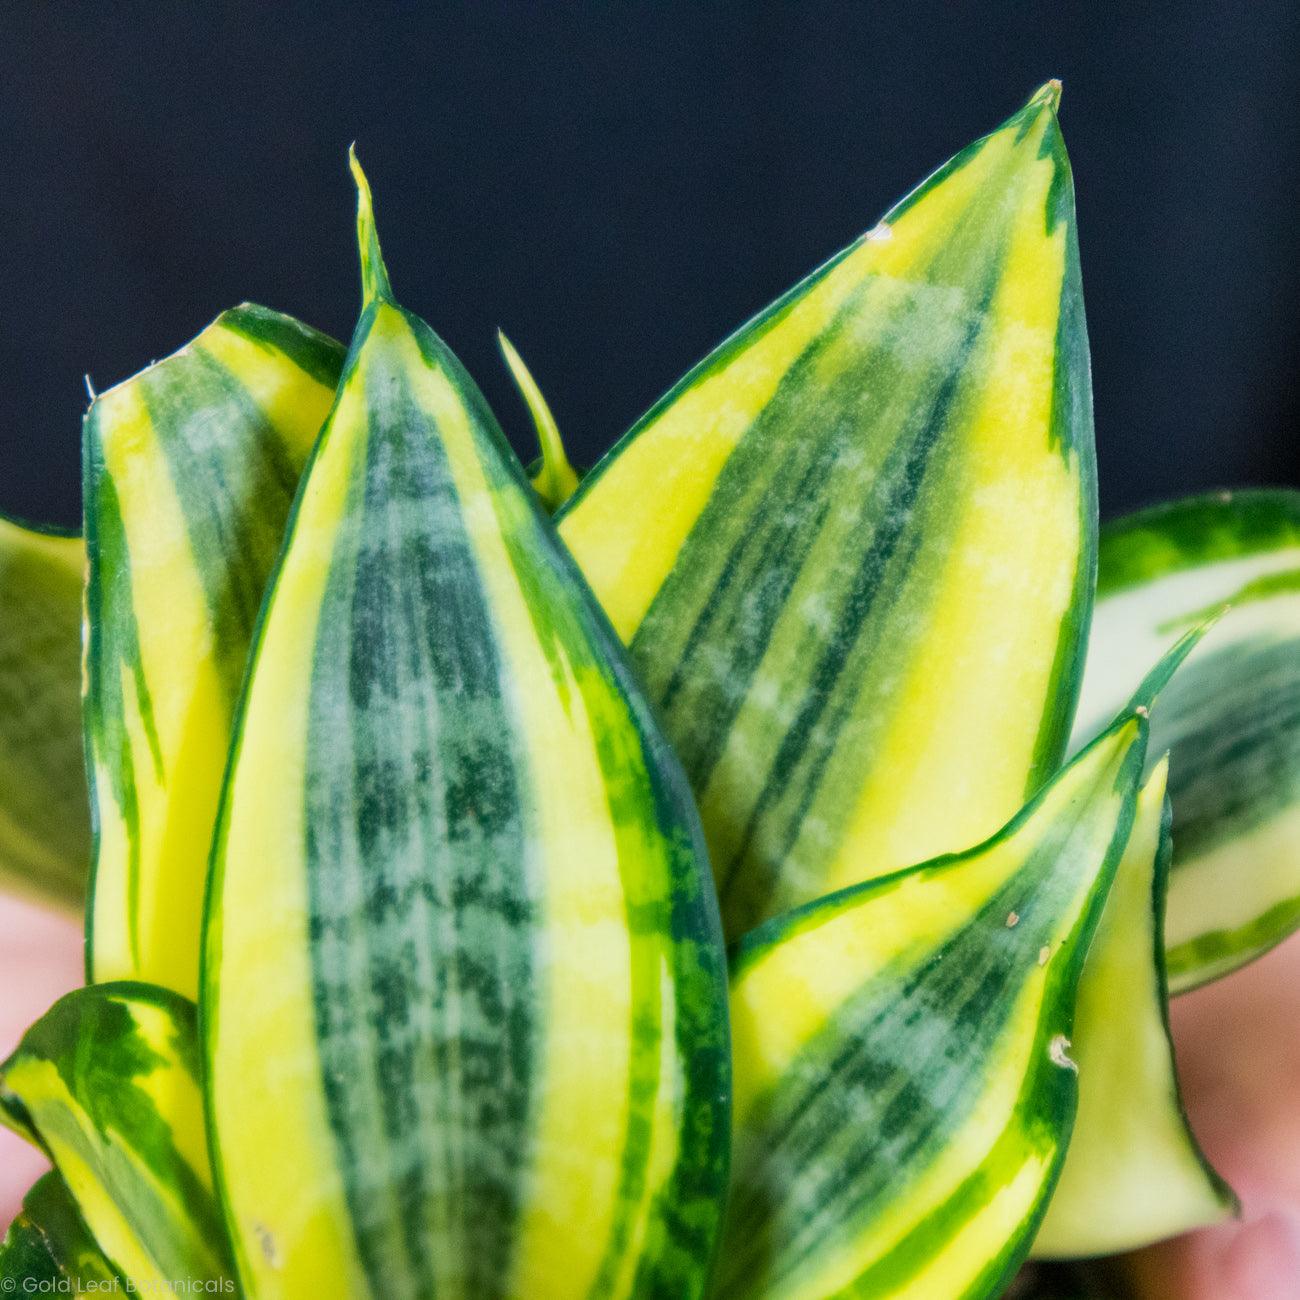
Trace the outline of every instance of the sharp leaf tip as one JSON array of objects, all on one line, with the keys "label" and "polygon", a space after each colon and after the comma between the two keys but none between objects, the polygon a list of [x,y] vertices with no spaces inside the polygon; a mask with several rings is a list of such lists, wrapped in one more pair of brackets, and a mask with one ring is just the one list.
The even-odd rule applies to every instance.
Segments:
[{"label": "sharp leaf tip", "polygon": [[1028,107],[1047,106],[1055,113],[1059,111],[1062,89],[1061,79],[1051,78],[1040,87],[1029,100]]},{"label": "sharp leaf tip", "polygon": [[360,163],[354,142],[349,148],[349,165],[357,190],[357,231],[360,256],[364,305],[368,305],[377,299],[392,300],[391,287],[379,243],[374,215],[373,196],[368,179]]}]

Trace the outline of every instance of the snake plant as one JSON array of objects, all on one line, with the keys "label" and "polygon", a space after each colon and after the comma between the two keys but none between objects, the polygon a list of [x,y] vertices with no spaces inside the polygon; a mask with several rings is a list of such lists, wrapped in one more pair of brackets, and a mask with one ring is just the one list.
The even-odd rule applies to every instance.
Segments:
[{"label": "snake plant", "polygon": [[1168,996],[1246,963],[1300,923],[1300,493],[1271,490],[1195,498],[1098,528],[1090,376],[1071,173],[1051,82],[691,370],[580,482],[540,388],[503,334],[501,347],[536,427],[543,455],[526,471],[471,377],[431,327],[396,297],[380,248],[370,188],[354,156],[363,304],[349,347],[258,305],[231,308],[183,349],[93,399],[84,427],[85,540],[0,522],[0,881],[86,916],[86,981],[37,1020],[0,1069],[0,1119],[51,1159],[0,1248],[6,1289],[170,1288],[265,1297],[437,1297],[449,1300],[818,1300],[828,1296],[997,1297],[1027,1259],[1107,1255],[1220,1220],[1236,1203],[1187,1128],[1168,1036]]}]

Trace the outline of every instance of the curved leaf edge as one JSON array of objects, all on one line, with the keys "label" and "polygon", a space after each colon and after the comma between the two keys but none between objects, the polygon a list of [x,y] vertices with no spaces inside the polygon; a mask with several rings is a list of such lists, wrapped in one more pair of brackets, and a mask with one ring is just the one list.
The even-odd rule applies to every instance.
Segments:
[{"label": "curved leaf edge", "polygon": [[[1097,599],[1125,591],[1151,580],[1203,564],[1261,553],[1287,543],[1300,544],[1300,490],[1277,487],[1251,487],[1217,490],[1163,501],[1101,524]],[[1153,539],[1144,548],[1143,538]]]}]

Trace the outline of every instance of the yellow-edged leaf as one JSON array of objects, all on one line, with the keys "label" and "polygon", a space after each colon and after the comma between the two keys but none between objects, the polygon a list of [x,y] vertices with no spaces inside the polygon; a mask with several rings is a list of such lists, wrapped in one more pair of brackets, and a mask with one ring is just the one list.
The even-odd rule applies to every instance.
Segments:
[{"label": "yellow-edged leaf", "polygon": [[1008,819],[1059,763],[1072,717],[1090,608],[1095,545],[1094,462],[1089,371],[1069,168],[1056,117],[1058,87],[1049,84],[1001,128],[954,157],[862,237],[744,327],[675,387],[586,479],[560,516],[560,530],[618,631],[697,793],[729,935],[835,888],[980,841]]},{"label": "yellow-edged leaf", "polygon": [[1001,832],[975,849],[868,882],[774,919],[741,941],[732,963],[735,1086],[733,1183],[716,1292],[721,1300],[813,1300],[846,1295],[935,1300],[999,1295],[1028,1250],[1065,1152],[1077,1100],[1077,1069],[1069,1049],[1079,973],[1131,826],[1146,737],[1145,718],[1129,713],[1080,756]]},{"label": "yellow-edged leaf", "polygon": [[163,1293],[186,1287],[219,1291],[231,1285],[224,1230],[213,1192],[204,1122],[194,1005],[167,990],[128,981],[88,987],[66,995],[26,1033],[15,1052],[0,1067],[0,1120],[41,1147],[56,1167],[100,1249],[133,1288]]},{"label": "yellow-edged leaf", "polygon": [[256,642],[223,805],[207,914],[203,999],[214,1152],[244,1289],[259,1297],[606,1298],[703,1295],[726,1187],[729,1064],[724,951],[704,849],[688,788],[607,627],[469,377],[429,326],[395,304],[374,233],[368,189],[357,168],[365,304],[334,406],[304,480]]},{"label": "yellow-edged leaf", "polygon": [[85,421],[85,511],[88,560],[85,718],[97,836],[87,926],[89,974],[93,980],[143,979],[194,997],[197,991],[199,922],[215,813],[251,631],[306,456],[331,403],[342,352],[334,342],[277,313],[248,305],[226,312],[184,349],[95,399]]}]

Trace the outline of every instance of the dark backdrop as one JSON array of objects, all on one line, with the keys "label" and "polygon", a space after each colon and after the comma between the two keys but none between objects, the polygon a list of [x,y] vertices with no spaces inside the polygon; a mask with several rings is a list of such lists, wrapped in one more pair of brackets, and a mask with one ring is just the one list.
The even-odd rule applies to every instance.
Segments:
[{"label": "dark backdrop", "polygon": [[357,305],[346,145],[355,139],[375,187],[388,264],[403,300],[431,320],[475,374],[517,446],[530,453],[526,419],[494,351],[494,327],[507,328],[547,393],[577,458],[590,462],[692,361],[788,284],[861,231],[930,168],[1011,113],[1048,76],[1064,78],[1063,125],[1075,165],[1105,511],[1200,487],[1252,482],[1300,482],[1296,390],[1300,313],[1297,242],[1300,9],[1293,0],[1144,5],[865,3],[766,5],[561,3],[371,4],[19,3],[9,2],[0,43],[0,136],[4,164],[0,274],[0,508],[71,523],[79,515],[78,446],[84,372],[102,389],[183,343],[222,308],[251,297],[347,337]]}]

